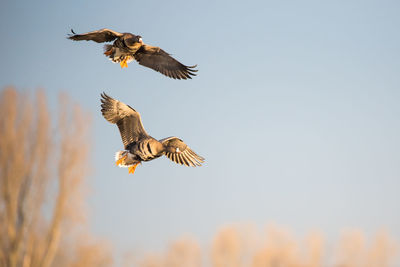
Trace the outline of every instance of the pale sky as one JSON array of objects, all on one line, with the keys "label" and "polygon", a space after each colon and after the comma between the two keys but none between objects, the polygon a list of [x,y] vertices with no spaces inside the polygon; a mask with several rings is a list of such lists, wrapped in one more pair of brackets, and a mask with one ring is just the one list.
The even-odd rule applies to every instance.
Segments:
[{"label": "pale sky", "polygon": [[[117,250],[161,248],[169,241],[188,233],[202,242],[208,242],[221,226],[231,223],[253,223],[261,227],[272,222],[285,227],[300,235],[316,228],[335,240],[343,228],[357,228],[371,234],[384,227],[395,239],[400,240],[400,33],[400,1],[217,1],[34,1],[2,0],[0,4],[0,88],[13,84],[20,90],[46,89],[52,106],[56,106],[58,92],[65,91],[91,113],[93,118],[93,149],[91,156],[93,171],[90,181],[91,192],[88,207],[90,225],[95,234],[111,241]],[[158,139],[173,135],[181,138],[195,151],[207,160],[201,168],[189,168],[175,164],[165,157],[139,165],[134,175],[114,165],[114,153],[123,148],[117,127],[106,122],[100,112],[100,95],[103,91],[133,107],[141,113],[144,126],[148,133]],[[80,33],[105,28],[142,35],[144,43],[159,46],[186,65],[198,64],[198,76],[188,81],[172,80],[132,62],[126,70],[111,62],[102,54],[104,45],[92,42],[75,42],[65,39],[71,28]]]}]

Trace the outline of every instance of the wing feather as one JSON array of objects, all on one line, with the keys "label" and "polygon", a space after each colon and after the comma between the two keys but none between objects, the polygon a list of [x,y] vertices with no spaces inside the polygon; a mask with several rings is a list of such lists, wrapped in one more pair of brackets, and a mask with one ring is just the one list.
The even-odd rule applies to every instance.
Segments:
[{"label": "wing feather", "polygon": [[183,153],[180,154],[180,155],[182,159],[183,160],[185,165],[188,166],[190,166],[189,160],[188,160],[187,156]]},{"label": "wing feather", "polygon": [[112,41],[118,37],[122,36],[124,34],[108,29],[101,29],[94,31],[90,32],[81,34],[75,34],[73,30],[70,31],[74,34],[69,35],[68,39],[74,40],[75,41],[79,41],[84,40],[89,41],[89,40],[97,42],[97,43],[108,42]]},{"label": "wing feather", "polygon": [[166,155],[168,158],[176,163],[183,165],[196,167],[197,166],[201,166],[205,159],[197,154],[192,150],[180,139],[176,137],[168,137],[159,141],[166,147]]},{"label": "wing feather", "polygon": [[161,48],[148,45],[143,45],[134,55],[135,60],[141,65],[148,67],[165,75],[171,78],[176,79],[191,79],[191,76],[196,76],[195,72],[198,71],[194,69],[197,65],[192,66],[188,66],[184,65],[172,57]]},{"label": "wing feather", "polygon": [[185,152],[182,152],[185,154],[185,158],[189,161],[189,165],[194,167],[196,164],[196,163],[195,159],[193,159],[190,157],[189,156],[186,150]]},{"label": "wing feather", "polygon": [[183,162],[183,160],[180,154],[176,154],[176,157],[179,164],[181,165],[185,164]]},{"label": "wing feather", "polygon": [[148,136],[142,124],[140,114],[135,110],[131,107],[119,101],[114,99],[107,95],[104,92],[101,96],[101,111],[104,118],[111,123],[116,124],[118,126],[125,149],[130,144],[137,141],[139,139],[144,136]]}]

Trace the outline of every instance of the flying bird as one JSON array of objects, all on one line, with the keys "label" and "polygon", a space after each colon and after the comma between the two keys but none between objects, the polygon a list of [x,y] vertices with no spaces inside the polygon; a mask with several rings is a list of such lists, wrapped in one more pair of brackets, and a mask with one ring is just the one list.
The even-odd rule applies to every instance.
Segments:
[{"label": "flying bird", "polygon": [[120,101],[116,100],[104,93],[101,96],[101,111],[104,118],[109,122],[117,125],[119,129],[124,147],[124,150],[117,152],[115,158],[117,166],[129,168],[129,173],[133,174],[138,164],[144,161],[149,161],[164,155],[176,163],[183,165],[196,167],[201,165],[205,159],[198,155],[185,144],[182,140],[177,137],[169,137],[159,140],[157,140],[147,134],[141,121],[141,116],[136,110]]},{"label": "flying bird", "polygon": [[171,56],[161,48],[144,44],[140,35],[135,35],[131,33],[121,33],[108,29],[103,29],[82,34],[77,34],[71,29],[72,34],[69,34],[68,39],[76,41],[86,40],[87,41],[94,41],[98,43],[109,42],[114,41],[112,45],[107,43],[104,47],[104,54],[114,62],[120,63],[121,68],[128,67],[128,63],[135,59],[139,64],[152,69],[174,79],[191,79],[191,76],[196,76],[197,70],[193,69],[198,65],[188,66],[182,64]]}]

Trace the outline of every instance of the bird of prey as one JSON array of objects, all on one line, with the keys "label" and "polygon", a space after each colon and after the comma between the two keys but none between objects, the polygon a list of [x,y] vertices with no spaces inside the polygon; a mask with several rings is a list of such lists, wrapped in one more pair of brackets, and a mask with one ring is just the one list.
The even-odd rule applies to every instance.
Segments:
[{"label": "bird of prey", "polygon": [[99,43],[114,41],[112,45],[107,43],[104,47],[104,54],[114,62],[119,62],[121,67],[121,68],[128,67],[127,63],[133,61],[134,58],[139,64],[152,69],[174,79],[191,79],[191,76],[196,76],[197,70],[193,69],[198,65],[191,66],[187,66],[180,63],[161,48],[144,44],[140,35],[136,35],[129,33],[121,33],[108,29],[103,29],[82,34],[77,34],[71,29],[72,34],[69,34],[68,39],[75,40],[73,41],[90,40]]},{"label": "bird of prey", "polygon": [[142,124],[140,114],[133,108],[103,93],[101,96],[101,111],[104,118],[109,122],[118,126],[124,147],[124,150],[117,152],[115,158],[117,166],[129,168],[129,173],[133,174],[138,164],[144,161],[149,161],[164,155],[176,163],[183,165],[196,167],[201,165],[205,159],[198,155],[187,146],[182,140],[177,137],[169,137],[159,140],[159,141],[147,134]]}]

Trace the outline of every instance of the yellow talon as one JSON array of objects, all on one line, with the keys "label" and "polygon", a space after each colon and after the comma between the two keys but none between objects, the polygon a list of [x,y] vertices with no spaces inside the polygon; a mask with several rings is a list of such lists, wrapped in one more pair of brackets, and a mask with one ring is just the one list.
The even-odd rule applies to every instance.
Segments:
[{"label": "yellow talon", "polygon": [[127,67],[126,68],[128,67],[127,61],[129,58],[130,57],[125,57],[120,63],[121,68]]},{"label": "yellow talon", "polygon": [[134,164],[134,165],[129,167],[129,172],[130,174],[134,174],[136,168],[139,163],[138,163]]},{"label": "yellow talon", "polygon": [[124,156],[118,160],[116,162],[117,167],[118,165],[122,165],[123,161],[127,158],[127,155]]}]

